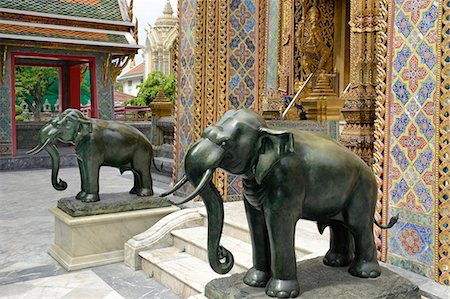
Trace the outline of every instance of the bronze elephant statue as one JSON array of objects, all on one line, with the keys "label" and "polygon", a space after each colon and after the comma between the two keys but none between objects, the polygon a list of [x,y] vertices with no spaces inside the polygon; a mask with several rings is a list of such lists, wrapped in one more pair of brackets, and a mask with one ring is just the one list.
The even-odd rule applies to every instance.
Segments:
[{"label": "bronze elephant statue", "polygon": [[55,144],[57,140],[66,143],[74,143],[81,177],[81,191],[76,195],[77,199],[86,202],[92,202],[99,201],[99,171],[101,166],[109,166],[118,167],[121,172],[132,170],[134,177],[134,185],[130,192],[139,196],[146,196],[153,195],[152,180],[150,169],[153,158],[153,149],[151,144],[145,136],[136,128],[120,122],[87,118],[77,109],[67,109],[61,114],[47,123],[40,131],[39,136],[40,143],[28,153],[35,154],[44,149],[48,152],[52,160],[52,186],[58,190],[66,190],[67,182],[58,179],[60,156]]},{"label": "bronze elephant statue", "polygon": [[[188,181],[196,188],[182,203],[200,195],[206,207],[208,216],[208,256],[211,267],[218,273],[225,274],[233,267],[233,255],[220,244],[224,214],[222,197],[211,181],[216,168],[220,168],[243,179],[243,195],[253,248],[253,267],[249,269],[244,278],[246,285],[266,288],[266,295],[283,298],[298,296],[300,290],[297,278],[294,238],[296,223],[300,218],[316,221],[321,232],[328,226],[330,227],[330,248],[323,259],[324,264],[334,267],[349,266],[350,275],[366,278],[379,276],[381,271],[378,263],[373,232],[374,215],[378,188],[373,171],[356,155],[335,141],[309,132],[298,131],[292,132],[269,129],[263,118],[254,111],[244,109],[227,111],[216,125],[206,128],[201,138],[190,147],[185,158],[185,175],[173,188],[161,196],[171,194]],[[388,227],[396,223],[394,218]]]}]

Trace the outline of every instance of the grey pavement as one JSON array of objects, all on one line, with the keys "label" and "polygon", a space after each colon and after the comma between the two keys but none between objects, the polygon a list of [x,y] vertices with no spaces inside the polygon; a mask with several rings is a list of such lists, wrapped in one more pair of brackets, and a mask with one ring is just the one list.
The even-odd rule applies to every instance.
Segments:
[{"label": "grey pavement", "polygon": [[[50,285],[60,283],[66,287],[73,282],[73,277],[77,277],[77,273],[71,275],[47,254],[47,250],[50,246],[54,237],[54,218],[47,209],[56,206],[57,200],[62,197],[75,196],[80,188],[80,180],[77,167],[60,169],[60,177],[68,183],[68,188],[64,191],[57,191],[52,187],[50,182],[51,170],[46,169],[19,171],[0,171],[0,298],[59,298],[64,297],[53,288],[45,288],[45,293],[41,288],[38,292],[29,290],[37,285],[43,286],[49,281]],[[90,277],[100,285],[97,289],[97,294],[94,289],[86,298],[180,298],[168,289],[152,279],[148,278],[142,271],[134,271],[128,268],[122,262],[78,271],[84,279]],[[133,184],[132,172],[127,172],[121,175],[117,169],[109,167],[102,167],[100,174],[100,193],[121,192],[130,190]],[[168,189],[171,178],[155,174],[153,176],[155,193],[159,194]],[[101,286],[106,290],[104,294],[99,294]],[[78,294],[78,298],[85,297]]]}]

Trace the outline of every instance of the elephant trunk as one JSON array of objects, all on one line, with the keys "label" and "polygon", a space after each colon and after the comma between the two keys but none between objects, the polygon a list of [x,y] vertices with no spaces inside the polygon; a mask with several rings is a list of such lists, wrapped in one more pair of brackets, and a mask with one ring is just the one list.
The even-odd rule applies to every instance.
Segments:
[{"label": "elephant trunk", "polygon": [[60,179],[58,181],[58,175],[60,164],[60,156],[58,151],[54,143],[58,136],[59,132],[51,122],[42,127],[39,134],[40,142],[36,147],[26,153],[34,155],[45,149],[51,157],[52,163],[52,180],[51,178],[52,185],[55,189],[61,191],[67,189],[67,183]]},{"label": "elephant trunk", "polygon": [[213,270],[220,274],[225,274],[229,272],[233,266],[234,262],[233,254],[219,244],[222,232],[224,220],[224,212],[223,201],[217,189],[211,181],[214,172],[223,158],[224,153],[223,149],[207,139],[201,139],[191,147],[186,156],[185,164],[186,176],[189,181],[196,189],[191,195],[187,197],[188,200],[192,199],[198,194],[201,196],[206,208],[208,216],[208,256],[209,262]]},{"label": "elephant trunk", "polygon": [[50,156],[52,160],[52,174],[51,179],[52,185],[56,190],[61,191],[66,189],[68,184],[64,181],[60,179],[58,181],[58,176],[60,164],[60,156],[58,151],[55,145],[51,144],[47,146],[46,145],[45,149],[48,153]]}]

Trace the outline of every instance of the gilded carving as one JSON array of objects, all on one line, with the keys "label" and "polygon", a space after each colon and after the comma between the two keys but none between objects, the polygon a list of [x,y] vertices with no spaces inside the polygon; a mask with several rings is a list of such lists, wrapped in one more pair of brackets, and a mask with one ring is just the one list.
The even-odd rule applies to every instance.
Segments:
[{"label": "gilded carving", "polygon": [[280,16],[278,44],[278,56],[277,79],[278,90],[282,93],[287,94],[292,94],[293,88],[293,39],[293,4],[292,0],[280,0],[279,5]]},{"label": "gilded carving", "polygon": [[295,34],[295,50],[298,51],[295,55],[300,61],[300,75],[295,77],[303,81],[312,73],[316,71],[328,74],[332,73],[333,67],[334,21],[334,1],[326,0],[319,1],[315,0],[301,0],[302,12],[301,22]]},{"label": "gilded carving", "polygon": [[450,182],[449,178],[450,156],[450,130],[449,126],[450,120],[450,64],[448,61],[450,58],[450,50],[449,52],[450,39],[448,33],[450,29],[450,0],[439,1],[439,24],[442,24],[438,36],[440,36],[439,57],[441,69],[440,70],[440,80],[437,80],[440,93],[439,102],[435,105],[439,112],[439,116],[437,120],[437,141],[438,149],[436,165],[436,187],[437,193],[435,205],[436,214],[435,225],[435,247],[436,251],[435,260],[435,279],[440,283],[446,285],[450,285],[450,258],[449,254],[450,250]]},{"label": "gilded carving", "polygon": [[[382,188],[387,185],[386,178],[383,177],[383,171],[386,157],[385,154],[386,142],[384,137],[386,118],[388,117],[385,113],[388,103],[386,100],[387,60],[387,53],[388,37],[387,33],[388,15],[388,4],[387,0],[379,0],[379,16],[377,25],[376,46],[376,97],[374,133],[374,145],[373,156],[374,162],[372,166],[377,179],[378,187],[377,202],[375,216],[376,220],[385,224],[388,222],[387,215],[388,205],[387,191]],[[377,248],[379,251],[381,246],[381,260],[386,262],[387,256],[387,232],[375,227],[374,231]]]}]

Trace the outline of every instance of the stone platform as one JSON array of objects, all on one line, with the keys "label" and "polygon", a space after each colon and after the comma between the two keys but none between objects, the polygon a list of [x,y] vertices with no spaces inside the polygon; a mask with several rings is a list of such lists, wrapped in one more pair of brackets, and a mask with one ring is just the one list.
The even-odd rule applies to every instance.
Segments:
[{"label": "stone platform", "polygon": [[49,211],[54,215],[55,223],[55,236],[54,241],[49,250],[49,254],[67,270],[75,270],[122,261],[124,257],[124,243],[132,237],[146,230],[162,218],[171,213],[180,209],[170,205],[168,201],[160,199],[156,196],[150,197],[139,197],[125,193],[116,194],[100,194],[101,201],[92,203],[85,203],[73,198],[65,198],[58,201],[58,208],[50,208]]},{"label": "stone platform", "polygon": [[[408,280],[382,266],[382,273],[380,277],[373,279],[365,279],[352,276],[347,272],[348,267],[335,268],[326,266],[322,263],[322,257],[318,257],[313,259],[301,261],[297,263],[297,276],[299,280],[300,288],[300,295],[296,298],[307,299],[358,299],[362,298],[367,299],[378,299],[385,298],[394,299],[398,298],[407,299],[420,298],[418,286],[412,283]],[[244,273],[239,273],[223,278],[213,280],[206,285],[205,292],[205,296],[210,299],[231,299],[270,298],[265,293],[265,289],[247,286],[243,282]]]}]

